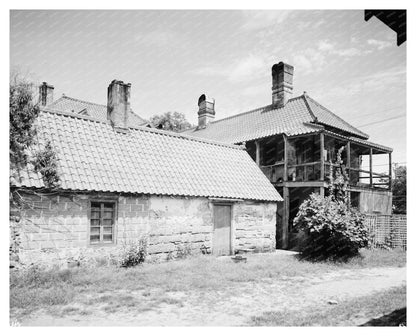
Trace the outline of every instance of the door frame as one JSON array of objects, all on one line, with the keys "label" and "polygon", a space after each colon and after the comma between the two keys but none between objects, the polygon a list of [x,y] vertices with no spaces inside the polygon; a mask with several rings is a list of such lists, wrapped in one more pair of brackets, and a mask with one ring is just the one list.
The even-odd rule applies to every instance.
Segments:
[{"label": "door frame", "polygon": [[214,208],[216,205],[221,206],[221,205],[230,206],[230,255],[234,255],[235,248],[234,247],[235,236],[234,233],[234,206],[233,206],[235,202],[230,202],[229,200],[225,201],[215,200],[216,201],[211,201],[212,207],[212,252],[214,249],[214,233],[215,229],[214,216]]}]

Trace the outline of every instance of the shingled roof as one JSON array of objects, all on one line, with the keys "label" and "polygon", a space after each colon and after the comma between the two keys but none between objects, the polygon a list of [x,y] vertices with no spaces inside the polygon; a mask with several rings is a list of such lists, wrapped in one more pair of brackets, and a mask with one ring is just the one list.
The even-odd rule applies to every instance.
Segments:
[{"label": "shingled roof", "polygon": [[[277,201],[282,200],[279,194],[243,148],[237,146],[214,142],[175,133],[142,127],[132,128],[126,133],[116,132],[108,121],[103,121],[69,112],[59,112],[43,109],[37,120],[38,135],[40,146],[49,138],[58,156],[59,172],[62,189],[77,191],[92,191],[191,196]],[[14,181],[15,186],[34,188],[44,187],[40,174],[34,173],[30,166]]]},{"label": "shingled roof", "polygon": [[[63,96],[54,101],[50,104],[45,107],[50,110],[54,110],[64,112],[70,112],[83,115],[89,116],[97,119],[103,121],[107,121],[107,106],[77,99],[73,98],[63,95]],[[130,111],[129,118],[129,126],[133,127],[137,127],[147,125],[147,121],[143,119],[136,114],[132,111]]]},{"label": "shingled roof", "polygon": [[250,111],[212,122],[206,128],[200,129],[195,128],[182,132],[187,134],[203,138],[235,144],[283,133],[289,135],[303,134],[315,132],[320,128],[328,128],[331,130],[338,130],[346,135],[353,136],[360,139],[368,139],[369,136],[351,125],[318,103],[307,95],[303,95],[290,99],[284,107],[276,108],[270,105]]}]

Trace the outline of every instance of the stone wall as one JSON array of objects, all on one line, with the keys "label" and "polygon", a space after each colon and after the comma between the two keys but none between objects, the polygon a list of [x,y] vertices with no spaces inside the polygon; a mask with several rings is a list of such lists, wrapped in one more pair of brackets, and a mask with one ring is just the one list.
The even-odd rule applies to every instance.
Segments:
[{"label": "stone wall", "polygon": [[239,202],[234,205],[233,213],[234,225],[234,234],[235,240],[234,251],[251,249],[260,252],[266,252],[274,250],[276,247],[276,203],[263,203]]},{"label": "stone wall", "polygon": [[[42,195],[27,192],[22,194],[25,204],[22,213],[22,223],[20,227],[21,249],[20,258],[26,264],[42,262],[64,263],[72,259],[104,259],[117,254],[123,245],[145,237],[148,242],[149,259],[172,259],[179,253],[198,253],[212,251],[213,214],[213,203],[208,198],[194,198],[162,196],[132,196],[107,194],[76,194]],[[269,251],[275,247],[275,223],[276,203],[235,202],[233,206],[232,226],[233,250],[252,248],[258,251]],[[92,246],[89,242],[90,211],[89,209],[91,200],[116,200],[117,215],[114,245]]]},{"label": "stone wall", "polygon": [[194,253],[196,252],[200,253],[202,247],[204,247],[210,250],[212,246],[212,217],[210,204],[208,199],[204,198],[180,198],[151,196],[149,207],[150,207],[148,224],[149,240],[149,254],[162,254],[169,253],[175,255],[179,250],[187,249]]}]

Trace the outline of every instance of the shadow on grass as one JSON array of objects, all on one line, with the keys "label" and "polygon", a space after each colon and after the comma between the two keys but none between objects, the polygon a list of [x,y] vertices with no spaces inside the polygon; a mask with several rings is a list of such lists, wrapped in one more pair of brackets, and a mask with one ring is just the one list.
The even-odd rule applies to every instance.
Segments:
[{"label": "shadow on grass", "polygon": [[383,250],[379,249],[370,249],[364,248],[359,250],[359,254],[337,258],[325,258],[325,256],[312,256],[304,253],[300,253],[295,256],[296,260],[309,262],[313,264],[322,263],[351,268],[358,267],[356,268],[369,267],[402,267],[406,266],[406,252],[400,249]]},{"label": "shadow on grass", "polygon": [[369,321],[359,326],[406,326],[406,308],[407,307],[395,310],[389,314],[387,314],[379,318],[369,320]]},{"label": "shadow on grass", "polygon": [[314,263],[329,263],[339,265],[347,264],[354,260],[355,263],[359,263],[363,261],[364,257],[360,254],[351,255],[347,256],[331,256],[331,257],[324,255],[310,255],[306,253],[300,253],[294,256],[298,261],[302,261]]}]

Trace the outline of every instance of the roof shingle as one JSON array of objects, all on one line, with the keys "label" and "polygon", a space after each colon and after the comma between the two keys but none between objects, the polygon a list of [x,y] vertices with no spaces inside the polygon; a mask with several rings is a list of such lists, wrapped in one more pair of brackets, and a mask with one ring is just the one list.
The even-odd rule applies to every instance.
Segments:
[{"label": "roof shingle", "polygon": [[316,122],[325,125],[336,128],[343,131],[364,139],[368,139],[370,137],[365,133],[351,125],[341,118],[317,102],[309,96],[305,95],[305,98],[310,109],[312,113],[316,118]]},{"label": "roof shingle", "polygon": [[364,139],[368,139],[368,135],[362,132],[328,110],[305,94],[304,95],[290,99],[284,107],[280,108],[275,108],[271,105],[226,118],[211,123],[204,129],[193,129],[184,131],[184,133],[203,138],[232,143],[240,143],[283,133],[290,135],[316,132],[316,126],[320,125],[327,126],[338,129],[353,136]]},{"label": "roof shingle", "polygon": [[[73,98],[67,96],[63,96],[46,106],[47,109],[64,112],[70,112],[78,114],[85,115],[95,118],[102,121],[107,121],[107,106],[105,105],[97,104]],[[130,111],[129,118],[129,127],[138,127],[147,124],[146,120],[140,117],[132,111]]]},{"label": "roof shingle", "polygon": [[[49,138],[59,157],[59,173],[61,180],[61,188],[70,190],[136,193],[163,195],[173,195],[278,201],[281,197],[245,150],[239,147],[195,138],[180,134],[141,127],[135,129],[131,128],[129,134],[117,133],[108,122],[103,122],[71,113],[61,113],[45,110],[40,113],[37,123],[40,146]],[[20,174],[20,181],[15,181],[16,186],[43,188],[41,176],[33,172],[30,168]]]}]

